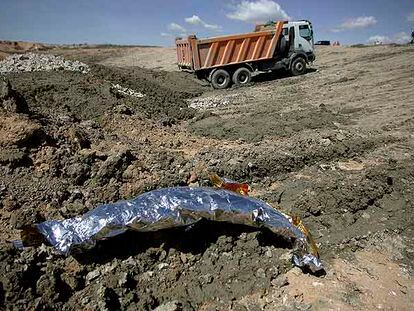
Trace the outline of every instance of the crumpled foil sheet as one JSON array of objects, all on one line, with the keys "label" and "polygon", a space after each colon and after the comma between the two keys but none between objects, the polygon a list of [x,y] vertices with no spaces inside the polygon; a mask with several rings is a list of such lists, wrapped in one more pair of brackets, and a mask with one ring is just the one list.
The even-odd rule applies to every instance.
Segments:
[{"label": "crumpled foil sheet", "polygon": [[95,245],[95,241],[111,237],[122,233],[129,229],[140,231],[152,231],[169,228],[190,225],[202,219],[248,225],[258,227],[266,227],[276,234],[293,239],[294,243],[294,251],[293,260],[294,264],[300,267],[306,267],[315,272],[323,269],[322,264],[318,258],[308,252],[306,238],[302,232],[291,224],[285,216],[263,201],[242,195],[222,189],[210,188],[174,187],[156,190],[145,193],[132,200],[122,201],[111,204],[101,205],[81,216],[61,221],[50,220],[36,225],[36,229],[45,237],[47,241],[59,251],[67,255],[75,248],[90,248]]}]

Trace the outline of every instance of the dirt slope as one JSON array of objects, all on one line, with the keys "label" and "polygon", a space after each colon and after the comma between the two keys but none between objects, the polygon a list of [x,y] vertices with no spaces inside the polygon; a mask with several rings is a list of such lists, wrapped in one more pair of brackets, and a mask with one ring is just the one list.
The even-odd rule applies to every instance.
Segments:
[{"label": "dirt slope", "polygon": [[[329,309],[352,310],[412,310],[414,306],[413,258],[414,250],[414,182],[413,97],[414,47],[398,46],[362,48],[320,48],[313,70],[301,77],[289,77],[283,74],[261,75],[248,87],[219,91],[203,88],[188,75],[170,72],[114,67],[136,65],[132,50],[127,49],[110,58],[111,68],[96,65],[89,76],[67,73],[31,73],[8,76],[16,92],[3,100],[0,116],[0,200],[1,204],[0,301],[7,309],[45,308],[70,310],[82,308],[94,310],[151,310],[161,306],[170,310],[284,310]],[[284,212],[299,214],[318,242],[326,269],[326,276],[304,275],[300,270],[291,268],[289,247],[264,232],[237,226],[201,223],[190,230],[175,230],[150,234],[128,234],[99,244],[88,253],[64,258],[46,246],[17,251],[6,242],[16,238],[22,226],[48,219],[61,219],[76,216],[99,204],[131,198],[151,189],[187,184],[208,185],[207,175],[209,171],[252,185],[252,195],[265,200]],[[147,94],[146,98],[130,98],[111,91],[112,82]],[[174,50],[160,48],[149,68],[157,67],[157,59],[174,59]],[[73,57],[83,54],[73,50]],[[93,53],[85,57],[93,61]]]}]

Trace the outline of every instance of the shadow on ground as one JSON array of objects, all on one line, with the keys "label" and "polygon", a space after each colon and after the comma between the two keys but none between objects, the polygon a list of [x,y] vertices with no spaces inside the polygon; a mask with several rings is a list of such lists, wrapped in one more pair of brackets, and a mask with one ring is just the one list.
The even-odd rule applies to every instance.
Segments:
[{"label": "shadow on ground", "polygon": [[[276,71],[269,72],[258,74],[259,75],[253,77],[252,80],[254,82],[264,82],[282,79],[292,77],[291,73],[287,71],[283,70],[278,70]],[[304,75],[315,72],[318,70],[313,68],[308,68],[306,73]]]},{"label": "shadow on ground", "polygon": [[161,246],[166,250],[175,249],[184,253],[199,254],[203,253],[211,244],[216,243],[219,236],[226,236],[236,238],[243,233],[258,232],[258,237],[259,245],[264,246],[268,246],[272,245],[278,248],[292,248],[293,241],[284,237],[275,234],[266,228],[256,228],[250,226],[202,220],[197,223],[189,226],[155,231],[153,232],[144,232],[128,231],[121,235],[97,242],[96,246],[88,250],[77,250],[73,255],[77,261],[83,264],[97,263],[102,264],[109,262],[115,258],[124,259],[144,252],[150,248],[157,248]]}]

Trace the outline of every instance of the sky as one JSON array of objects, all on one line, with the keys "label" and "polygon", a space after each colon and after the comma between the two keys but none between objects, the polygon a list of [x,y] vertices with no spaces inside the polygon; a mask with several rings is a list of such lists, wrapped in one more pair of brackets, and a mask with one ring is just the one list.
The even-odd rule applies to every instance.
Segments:
[{"label": "sky", "polygon": [[404,43],[410,39],[410,35],[414,28],[414,0],[306,0],[192,0],[56,0],[0,0],[0,40],[17,40],[60,44],[83,43],[102,43],[140,45],[154,45],[173,46],[175,36],[185,36],[195,33],[199,38],[252,31],[255,24],[272,20],[310,20],[314,26],[315,40],[325,40],[338,41],[342,44],[371,43],[377,41],[385,43],[393,42]]}]

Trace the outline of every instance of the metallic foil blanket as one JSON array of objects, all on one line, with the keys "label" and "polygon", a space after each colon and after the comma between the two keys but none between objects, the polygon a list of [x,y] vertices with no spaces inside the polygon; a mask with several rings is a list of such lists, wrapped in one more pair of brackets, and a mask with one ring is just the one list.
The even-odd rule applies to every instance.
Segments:
[{"label": "metallic foil blanket", "polygon": [[[190,225],[202,219],[268,228],[274,233],[293,242],[294,250],[293,261],[295,265],[308,268],[314,272],[324,269],[319,259],[308,252],[306,236],[298,229],[281,213],[262,201],[223,189],[182,187],[174,187],[156,190],[145,193],[132,200],[122,201],[111,204],[101,205],[81,216],[61,221],[51,220],[35,225],[34,229],[44,237],[46,241],[64,254],[69,254],[71,250],[93,247],[96,241],[120,234],[127,230],[150,231]],[[131,243],[139,243],[139,241],[131,241]]]}]

